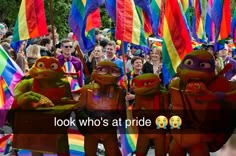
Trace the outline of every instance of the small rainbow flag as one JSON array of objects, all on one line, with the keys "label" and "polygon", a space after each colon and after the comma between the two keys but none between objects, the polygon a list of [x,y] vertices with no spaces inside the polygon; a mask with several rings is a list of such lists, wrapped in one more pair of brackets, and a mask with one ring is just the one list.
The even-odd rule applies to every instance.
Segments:
[{"label": "small rainbow flag", "polygon": [[69,61],[65,62],[62,68],[65,73],[76,73],[76,71],[73,64]]},{"label": "small rainbow flag", "polygon": [[23,76],[24,75],[22,71],[18,65],[15,62],[5,51],[2,47],[1,45],[0,48],[0,71],[1,79],[0,83],[2,90],[2,94],[1,96],[2,98],[5,102],[0,103],[0,110],[6,110],[4,111],[0,111],[1,115],[0,122],[0,128],[5,122],[5,118],[7,113],[6,109],[7,110],[11,107],[13,100],[13,92],[16,85],[21,79]]},{"label": "small rainbow flag", "polygon": [[84,136],[78,132],[79,131],[69,129],[68,132],[69,144],[70,152],[70,156],[83,156],[84,154]]},{"label": "small rainbow flag", "polygon": [[70,85],[71,89],[72,92],[76,92],[80,90],[81,89],[79,85],[78,78],[80,75],[80,73],[75,70],[74,66],[71,62],[67,61],[68,62],[65,62],[62,68],[65,74],[66,78],[68,81]]},{"label": "small rainbow flag", "polygon": [[[130,126],[127,128],[126,129],[125,124],[123,121],[122,126],[118,127],[119,129],[118,128],[120,135],[121,143],[121,147],[122,155],[126,156],[132,154],[136,152],[136,148],[138,137],[138,127],[134,126]],[[128,108],[127,115],[127,119],[133,120],[132,113],[132,106],[129,106]]]},{"label": "small rainbow flag", "polygon": [[[85,152],[84,154],[84,136],[81,134],[76,130],[69,129],[68,132],[68,136],[69,148],[70,156],[84,156]],[[32,156],[32,154],[30,150],[26,150],[20,149],[18,153],[19,156]],[[45,156],[57,156],[57,154],[42,154]],[[7,145],[5,144],[4,144],[5,146]],[[5,148],[4,145],[3,148]],[[12,142],[12,139],[11,140]]]},{"label": "small rainbow flag", "polygon": [[37,37],[42,36],[48,33],[47,25],[46,20],[44,6],[44,0],[22,0],[17,19],[15,24],[12,41],[11,44],[12,48],[15,49],[16,52],[18,52],[19,46],[20,45],[19,42],[32,38],[36,38]]}]

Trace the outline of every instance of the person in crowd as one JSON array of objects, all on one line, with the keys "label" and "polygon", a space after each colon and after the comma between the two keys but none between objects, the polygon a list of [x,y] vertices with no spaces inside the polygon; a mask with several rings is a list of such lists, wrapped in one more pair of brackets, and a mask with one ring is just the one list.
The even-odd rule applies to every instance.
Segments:
[{"label": "person in crowd", "polygon": [[20,46],[18,53],[17,52],[16,62],[25,74],[26,73],[27,73],[29,69],[28,66],[28,64],[26,56],[24,50],[25,52],[26,45],[26,41],[22,41],[22,44]]},{"label": "person in crowd", "polygon": [[132,104],[135,97],[135,95],[131,88],[132,79],[136,77],[137,76],[142,74],[143,63],[144,61],[142,57],[138,56],[134,56],[131,60],[131,62],[133,69],[132,71],[127,73],[126,76],[128,77],[124,78],[124,80],[127,79],[128,94],[126,96],[126,101],[127,101],[131,102],[129,103]]},{"label": "person in crowd", "polygon": [[133,70],[132,64],[131,63],[131,59],[135,56],[140,56],[141,52],[141,50],[137,48],[138,47],[133,44],[131,44],[129,48],[130,51],[128,52],[130,52],[128,56],[128,58],[126,64],[126,71],[129,72]]},{"label": "person in crowd", "polygon": [[163,80],[162,75],[162,52],[161,48],[158,47],[154,45],[155,46],[152,46],[150,53],[150,61],[146,61],[143,65],[143,70],[142,68],[143,73],[153,73],[159,76],[161,80]]},{"label": "person in crowd", "polygon": [[211,54],[214,56],[215,56],[214,45],[213,44],[209,44],[208,43],[207,48],[206,50]]},{"label": "person in crowd", "polygon": [[97,44],[98,45],[95,45],[94,49],[91,53],[89,57],[89,59],[87,63],[87,66],[91,75],[92,72],[95,68],[98,62],[99,63],[101,61],[105,60],[105,55],[103,51],[103,47],[101,45]]},{"label": "person in crowd", "polygon": [[6,24],[4,23],[0,23],[0,42],[2,40],[8,29]]},{"label": "person in crowd", "polygon": [[84,85],[83,78],[84,77],[83,72],[83,67],[82,63],[80,59],[71,55],[72,51],[73,51],[73,47],[72,43],[70,39],[63,39],[61,42],[61,52],[62,54],[57,57],[61,66],[65,66],[63,65],[68,62],[73,64],[71,65],[75,66],[74,67],[76,71],[80,73],[80,76],[78,78],[78,82],[80,87],[82,87]]},{"label": "person in crowd", "polygon": [[30,45],[26,50],[26,54],[29,68],[31,68],[33,66],[37,59],[41,57],[40,53],[40,49],[39,45],[33,44],[34,45]]},{"label": "person in crowd", "polygon": [[233,58],[229,56],[229,48],[227,44],[224,44],[223,48],[220,49],[218,53],[218,55],[223,61],[224,65],[229,64],[233,65],[232,66],[232,68],[227,71],[224,76],[230,81],[234,81],[235,83],[236,79],[236,62]]},{"label": "person in crowd", "polygon": [[51,52],[52,48],[52,40],[51,40],[48,38],[43,38],[40,42],[40,47],[41,45],[40,50],[40,55],[43,56],[53,56]]},{"label": "person in crowd", "polygon": [[5,33],[7,34],[4,35],[4,39],[7,39],[11,42],[13,35],[13,33],[9,31]]},{"label": "person in crowd", "polygon": [[13,60],[16,60],[17,56],[14,50],[14,48],[13,50],[10,46],[10,40],[8,38],[4,38],[6,39],[2,40],[0,44],[1,44],[3,48],[7,53]]},{"label": "person in crowd", "polygon": [[115,54],[116,52],[116,43],[113,41],[109,41],[107,44],[105,50],[106,48],[106,59],[113,62],[119,67],[121,71],[119,72],[121,72],[121,76],[125,75],[124,74],[123,61],[121,59],[117,58]]}]

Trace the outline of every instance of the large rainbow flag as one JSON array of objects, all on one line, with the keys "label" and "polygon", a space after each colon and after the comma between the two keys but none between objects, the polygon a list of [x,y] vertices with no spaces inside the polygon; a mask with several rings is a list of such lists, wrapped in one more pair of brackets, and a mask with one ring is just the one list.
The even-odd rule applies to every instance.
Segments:
[{"label": "large rainbow flag", "polygon": [[190,21],[190,9],[192,5],[192,0],[181,0],[181,1],[183,8],[183,9],[187,22],[189,28],[191,26]]},{"label": "large rainbow flag", "polygon": [[215,36],[216,40],[215,41],[221,40],[226,38],[230,35],[230,31],[231,23],[230,25],[231,20],[230,5],[230,0],[214,0],[213,5],[212,11],[213,19],[215,26],[216,30],[216,34]]},{"label": "large rainbow flag", "polygon": [[106,0],[105,3],[106,10],[108,14],[114,22],[116,19],[116,0]]},{"label": "large rainbow flag", "polygon": [[220,29],[220,39],[224,39],[228,37],[229,37],[231,29],[231,15],[230,4],[230,0],[224,0],[223,8],[222,17]]},{"label": "large rainbow flag", "polygon": [[194,12],[192,18],[192,32],[193,36],[195,39],[195,40],[199,42],[199,41],[203,42],[205,38],[204,33],[203,25],[202,14],[202,5],[200,0],[194,0]]},{"label": "large rainbow flag", "polygon": [[125,41],[131,43],[133,43],[137,45],[141,45],[145,46],[147,45],[147,41],[142,23],[140,20],[139,16],[136,9],[135,10],[135,5],[133,0],[119,0],[117,1],[116,2],[116,31],[115,36],[117,40],[120,40]]},{"label": "large rainbow flag", "polygon": [[22,71],[18,65],[15,62],[5,51],[2,47],[1,45],[0,47],[0,84],[2,89],[1,96],[2,102],[1,100],[0,107],[0,127],[3,126],[7,112],[7,110],[11,107],[13,100],[13,92],[16,85],[21,79],[23,76],[24,75]]},{"label": "large rainbow flag", "polygon": [[186,54],[192,51],[192,49],[191,38],[188,29],[187,31],[187,26],[180,8],[178,0],[166,0],[166,4],[163,31],[163,47],[162,51],[163,59],[162,58],[163,64],[163,68],[164,84],[167,85],[176,73],[177,66],[178,66],[180,62]]},{"label": "large rainbow flag", "polygon": [[36,38],[37,37],[42,36],[48,33],[47,25],[46,20],[44,6],[44,0],[22,0],[17,19],[15,24],[12,41],[11,45],[15,50],[17,53],[20,45],[20,41],[25,40],[32,38]]},{"label": "large rainbow flag", "polygon": [[99,8],[102,4],[103,0],[73,0],[72,3],[70,14],[68,22],[71,29],[77,38],[79,42],[79,45],[81,49],[84,53],[87,53],[93,49],[96,42],[95,41],[95,29],[93,28],[99,28],[101,25],[100,9]]},{"label": "large rainbow flag", "polygon": [[162,0],[152,0],[150,4],[151,9],[152,25],[153,33],[154,33],[156,37],[162,37],[162,32],[163,34],[162,30],[164,13],[164,1]]},{"label": "large rainbow flag", "polygon": [[208,0],[208,4],[206,13],[205,24],[205,30],[208,40],[208,42],[214,42],[215,40],[215,27],[214,23],[212,19],[213,18],[212,15],[213,17],[212,13],[212,9],[214,0]]},{"label": "large rainbow flag", "polygon": [[150,2],[146,0],[134,0],[135,6],[136,6],[136,10],[139,16],[140,20],[141,23],[147,37],[151,35],[153,33],[152,30],[152,18],[151,13]]}]

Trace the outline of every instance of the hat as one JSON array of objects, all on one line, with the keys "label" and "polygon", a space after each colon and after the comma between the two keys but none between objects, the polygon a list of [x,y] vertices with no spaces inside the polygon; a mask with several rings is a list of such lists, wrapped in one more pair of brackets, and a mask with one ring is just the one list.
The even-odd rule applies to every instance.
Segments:
[{"label": "hat", "polygon": [[225,41],[226,40],[221,40],[217,42],[216,45],[216,51],[225,50],[223,49],[229,50],[229,48]]}]

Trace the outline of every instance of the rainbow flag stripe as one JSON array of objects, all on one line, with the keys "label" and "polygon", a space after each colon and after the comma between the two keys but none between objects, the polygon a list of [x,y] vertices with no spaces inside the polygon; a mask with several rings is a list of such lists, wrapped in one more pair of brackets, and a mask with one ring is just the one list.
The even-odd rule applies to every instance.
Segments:
[{"label": "rainbow flag stripe", "polygon": [[177,0],[167,0],[166,3],[163,32],[163,47],[162,51],[163,59],[163,68],[164,84],[167,85],[175,74],[176,74],[176,71],[177,67],[184,56],[192,50],[191,38],[188,30],[186,24]]},{"label": "rainbow flag stripe", "polygon": [[133,43],[137,45],[141,45],[146,46],[147,44],[147,42],[144,29],[142,23],[139,18],[138,14],[135,8],[135,4],[134,4],[133,0],[118,0],[116,3],[116,32],[115,36],[117,40],[120,40],[125,41],[131,43]]},{"label": "rainbow flag stripe", "polygon": [[12,42],[17,42],[22,40],[26,40],[30,38],[35,38],[44,35],[48,33],[46,20],[44,6],[44,1],[42,0],[22,0],[19,12],[16,21],[14,29],[14,33],[13,37]]}]

